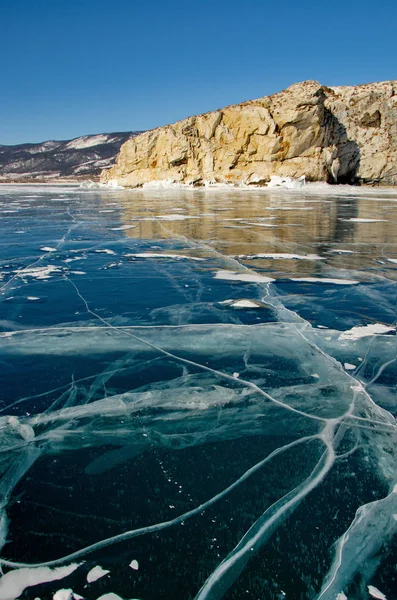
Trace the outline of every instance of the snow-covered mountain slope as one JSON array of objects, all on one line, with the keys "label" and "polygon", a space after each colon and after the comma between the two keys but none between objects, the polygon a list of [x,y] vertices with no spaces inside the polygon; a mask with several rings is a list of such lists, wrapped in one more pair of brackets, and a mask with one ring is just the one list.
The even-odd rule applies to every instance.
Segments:
[{"label": "snow-covered mountain slope", "polygon": [[64,179],[74,180],[91,179],[96,179],[103,170],[113,165],[122,144],[126,141],[141,132],[123,132],[106,134],[88,135],[65,141],[47,141],[35,144],[25,144],[12,146],[0,145],[0,182],[42,181]]}]

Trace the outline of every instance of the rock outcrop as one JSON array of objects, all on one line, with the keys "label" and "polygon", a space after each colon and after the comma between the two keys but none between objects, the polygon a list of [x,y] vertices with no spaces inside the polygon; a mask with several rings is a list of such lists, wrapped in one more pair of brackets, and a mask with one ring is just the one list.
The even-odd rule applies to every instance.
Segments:
[{"label": "rock outcrop", "polygon": [[277,94],[185,119],[174,124],[148,131],[126,142],[121,148],[114,167],[101,173],[101,182],[113,182],[128,187],[136,187],[152,181],[165,180],[195,185],[213,182],[254,185],[267,183],[271,176],[293,177],[306,176],[307,180],[337,183],[360,183],[397,185],[397,82],[386,82],[348,87],[324,87],[313,80],[296,84]]}]

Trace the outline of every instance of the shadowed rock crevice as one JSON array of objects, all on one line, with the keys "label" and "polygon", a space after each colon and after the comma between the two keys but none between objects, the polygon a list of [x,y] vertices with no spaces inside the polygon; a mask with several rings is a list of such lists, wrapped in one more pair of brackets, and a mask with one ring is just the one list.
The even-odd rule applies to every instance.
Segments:
[{"label": "shadowed rock crevice", "polygon": [[361,182],[358,175],[360,163],[360,149],[357,143],[349,138],[345,127],[330,110],[324,107],[324,144],[325,148],[324,153],[326,172],[326,182],[333,184],[349,184],[354,185]]}]

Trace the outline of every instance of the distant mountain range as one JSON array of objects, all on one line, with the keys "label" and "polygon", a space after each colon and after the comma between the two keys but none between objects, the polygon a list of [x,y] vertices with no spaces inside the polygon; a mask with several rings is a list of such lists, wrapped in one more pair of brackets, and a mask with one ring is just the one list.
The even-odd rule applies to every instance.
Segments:
[{"label": "distant mountain range", "polygon": [[52,140],[34,144],[8,145],[0,145],[0,182],[50,182],[59,180],[78,181],[89,179],[95,180],[99,178],[101,171],[113,165],[123,143],[142,132],[119,132],[84,136],[65,141],[56,141]]}]

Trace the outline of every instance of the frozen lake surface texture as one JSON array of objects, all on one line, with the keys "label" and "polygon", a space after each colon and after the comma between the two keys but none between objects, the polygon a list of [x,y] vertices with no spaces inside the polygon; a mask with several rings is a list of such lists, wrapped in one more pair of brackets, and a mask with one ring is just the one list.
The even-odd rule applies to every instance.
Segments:
[{"label": "frozen lake surface texture", "polygon": [[0,599],[46,599],[232,600],[345,600],[397,598],[396,355],[397,191],[327,187],[296,190],[107,190],[72,187],[2,186],[0,190],[1,231],[0,246],[0,366],[2,373],[0,400],[1,457],[0,464]]}]

